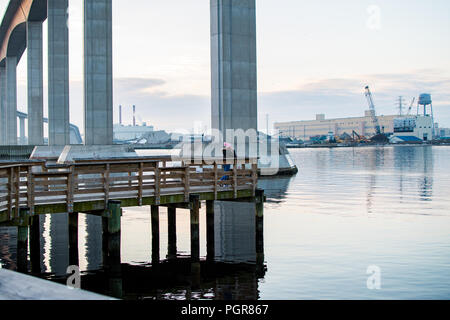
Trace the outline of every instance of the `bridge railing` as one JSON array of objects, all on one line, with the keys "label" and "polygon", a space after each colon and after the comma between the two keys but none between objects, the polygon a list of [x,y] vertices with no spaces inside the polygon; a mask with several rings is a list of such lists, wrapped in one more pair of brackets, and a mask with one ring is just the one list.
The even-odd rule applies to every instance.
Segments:
[{"label": "bridge railing", "polygon": [[40,162],[15,164],[0,166],[0,222],[9,221],[18,218],[18,212],[20,207],[28,207],[33,216],[36,206],[44,206],[54,204],[66,204],[66,212],[73,212],[75,203],[94,201],[107,204],[108,200],[137,199],[138,205],[143,205],[145,198],[154,198],[154,204],[161,205],[161,197],[173,195],[183,196],[184,202],[188,202],[190,194],[201,193],[213,193],[216,200],[219,192],[228,191],[232,198],[238,197],[239,190],[251,190],[254,196],[257,183],[257,159],[213,159],[172,161],[166,158],[156,159],[146,159],[120,159],[105,161],[79,161],[66,165],[46,165]]}]

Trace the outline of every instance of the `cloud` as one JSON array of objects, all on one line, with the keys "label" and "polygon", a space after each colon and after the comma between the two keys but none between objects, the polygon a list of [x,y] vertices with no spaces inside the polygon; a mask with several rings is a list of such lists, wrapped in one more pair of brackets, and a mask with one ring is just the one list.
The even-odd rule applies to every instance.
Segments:
[{"label": "cloud", "polygon": [[137,94],[144,94],[149,91],[157,87],[163,86],[167,82],[161,79],[145,78],[115,78],[114,81],[114,88],[123,92],[126,91],[130,93]]},{"label": "cloud", "polygon": [[[378,114],[396,114],[398,110],[396,105],[398,98],[402,94],[408,107],[411,99],[424,92],[432,93],[434,103],[435,116],[441,127],[450,127],[450,78],[436,70],[420,70],[416,72],[400,74],[381,74],[365,75],[349,78],[333,78],[316,80],[304,83],[294,90],[271,92],[260,92],[258,96],[258,107],[260,128],[264,129],[266,120],[264,115],[269,114],[271,122],[277,122],[314,119],[316,114],[325,113],[328,118],[340,117],[361,116],[368,107],[364,92],[365,85],[369,84],[372,89]],[[118,123],[118,106],[123,105],[123,120],[125,124],[132,124],[132,106],[136,104],[136,111],[138,123],[144,122],[157,128],[170,131],[191,130],[198,122],[202,122],[202,127],[209,126],[211,122],[210,97],[206,95],[186,94],[173,94],[164,89],[168,82],[164,79],[150,78],[115,78],[114,83],[114,120]],[[77,124],[83,132],[83,88],[82,81],[71,82],[71,122]],[[19,88],[19,100],[21,107],[26,105],[26,88]]]}]

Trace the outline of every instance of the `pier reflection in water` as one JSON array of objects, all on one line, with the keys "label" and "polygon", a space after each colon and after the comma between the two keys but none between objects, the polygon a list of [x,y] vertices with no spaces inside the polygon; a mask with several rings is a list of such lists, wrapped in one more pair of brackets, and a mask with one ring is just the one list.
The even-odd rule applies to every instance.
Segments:
[{"label": "pier reflection in water", "polygon": [[[152,238],[149,207],[125,208],[122,223],[122,254],[118,251],[112,254],[105,253],[102,235],[102,217],[79,214],[79,231],[78,252],[79,265],[82,272],[82,289],[126,299],[250,299],[254,300],[259,298],[258,283],[265,276],[265,271],[262,233],[256,234],[255,202],[226,202],[214,201],[214,221],[208,226],[213,228],[214,242],[207,238],[207,230],[206,205],[202,206],[200,221],[201,231],[201,257],[200,268],[197,272],[192,266],[189,251],[190,239],[189,235],[190,219],[189,210],[177,210],[176,223],[178,239],[169,237],[168,210],[161,208],[160,240],[161,245],[152,249]],[[68,214],[39,216],[39,226],[41,233],[39,241],[39,255],[34,251],[34,274],[58,282],[65,284],[67,277],[66,271],[73,258],[69,245]],[[17,270],[16,228],[0,228],[0,251],[3,268]],[[165,257],[165,259],[154,261],[155,256]],[[214,257],[207,256],[206,251]],[[33,269],[31,262],[29,270]],[[207,239],[209,243],[206,249]]]}]

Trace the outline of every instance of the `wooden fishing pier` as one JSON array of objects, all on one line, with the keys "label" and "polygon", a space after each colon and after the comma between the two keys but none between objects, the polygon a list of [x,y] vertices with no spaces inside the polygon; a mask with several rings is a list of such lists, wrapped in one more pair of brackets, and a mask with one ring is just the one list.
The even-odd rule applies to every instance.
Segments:
[{"label": "wooden fishing pier", "polygon": [[173,160],[169,157],[137,158],[102,160],[77,160],[67,164],[58,164],[54,161],[34,161],[10,162],[0,164],[0,226],[18,226],[18,271],[28,272],[28,243],[30,251],[31,272],[40,273],[39,254],[39,241],[41,234],[39,227],[39,215],[68,213],[69,253],[71,265],[78,265],[78,218],[80,213],[101,216],[103,223],[103,246],[104,258],[112,265],[120,265],[120,248],[122,207],[150,206],[149,214],[151,218],[152,232],[152,265],[158,264],[160,260],[159,207],[168,207],[168,237],[169,243],[168,258],[177,256],[176,209],[190,209],[192,271],[196,273],[200,267],[200,242],[199,213],[202,201],[206,201],[207,223],[207,260],[214,260],[214,201],[236,201],[255,202],[257,260],[263,261],[263,213],[264,191],[257,189],[258,174],[257,159],[205,159]]}]

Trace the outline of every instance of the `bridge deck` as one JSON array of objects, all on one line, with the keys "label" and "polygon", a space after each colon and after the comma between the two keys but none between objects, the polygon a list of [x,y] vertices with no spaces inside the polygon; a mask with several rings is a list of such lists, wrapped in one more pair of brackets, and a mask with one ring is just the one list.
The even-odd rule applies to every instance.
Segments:
[{"label": "bridge deck", "polygon": [[97,212],[101,214],[105,211],[109,200],[122,200],[122,207],[150,205],[163,205],[187,203],[191,194],[199,195],[201,200],[220,200],[255,197],[257,181],[257,159],[231,159],[231,171],[224,171],[224,159],[203,159],[199,161],[175,161],[165,158],[158,159],[141,158],[139,159],[117,159],[105,161],[77,161],[69,165],[49,165],[40,161],[5,164],[0,167],[0,224],[19,220],[19,208],[30,208],[30,215],[70,212]]}]

